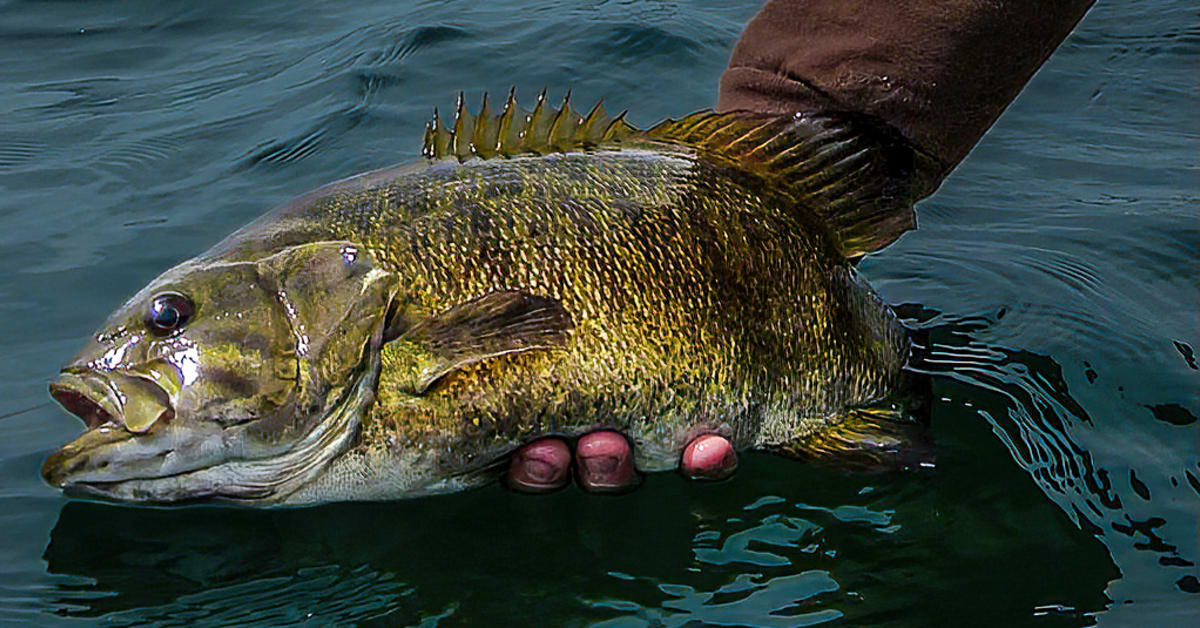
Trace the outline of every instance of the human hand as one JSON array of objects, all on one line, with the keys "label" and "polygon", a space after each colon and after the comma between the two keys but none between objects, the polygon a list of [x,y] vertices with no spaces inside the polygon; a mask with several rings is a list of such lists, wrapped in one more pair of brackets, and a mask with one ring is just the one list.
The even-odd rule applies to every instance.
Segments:
[{"label": "human hand", "polygon": [[[543,437],[524,445],[513,453],[505,479],[509,487],[520,492],[535,493],[549,492],[566,486],[574,476],[580,487],[589,492],[609,493],[624,492],[636,488],[640,477],[635,467],[632,446],[626,438],[616,431],[604,429],[585,434],[576,441],[573,454],[566,439],[556,436]],[[708,433],[693,438],[682,451],[678,470],[691,480],[718,480],[727,478],[737,470],[738,458],[729,440],[719,435]]]}]

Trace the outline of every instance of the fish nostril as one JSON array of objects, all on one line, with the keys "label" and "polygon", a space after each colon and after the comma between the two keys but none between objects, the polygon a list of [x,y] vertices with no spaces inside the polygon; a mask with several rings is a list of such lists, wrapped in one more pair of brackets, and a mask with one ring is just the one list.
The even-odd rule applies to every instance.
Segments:
[{"label": "fish nostril", "polygon": [[113,417],[96,402],[87,396],[77,391],[66,388],[52,388],[51,393],[52,397],[66,410],[80,417],[90,429],[106,423],[114,422]]}]

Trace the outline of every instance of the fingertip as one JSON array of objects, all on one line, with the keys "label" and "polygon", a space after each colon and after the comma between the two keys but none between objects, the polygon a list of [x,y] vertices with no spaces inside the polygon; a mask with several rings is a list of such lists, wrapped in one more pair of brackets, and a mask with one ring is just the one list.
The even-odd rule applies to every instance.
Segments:
[{"label": "fingertip", "polygon": [[577,441],[575,453],[576,474],[580,486],[589,491],[610,493],[621,492],[634,488],[639,480],[634,465],[632,447],[624,436],[612,430],[601,430],[584,435]]},{"label": "fingertip", "polygon": [[685,448],[681,456],[680,469],[683,474],[690,479],[699,480],[720,480],[728,478],[736,471],[738,464],[738,456],[729,440],[717,434],[704,434],[692,440]]},{"label": "fingertip", "polygon": [[559,489],[569,483],[571,456],[570,450],[565,441],[557,437],[544,437],[531,442],[517,449],[512,455],[505,479],[508,486],[517,491],[531,493],[542,493]]}]

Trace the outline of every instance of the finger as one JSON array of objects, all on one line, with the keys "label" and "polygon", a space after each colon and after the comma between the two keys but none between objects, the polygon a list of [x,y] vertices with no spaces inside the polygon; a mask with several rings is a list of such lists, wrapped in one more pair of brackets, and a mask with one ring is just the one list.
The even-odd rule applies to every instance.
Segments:
[{"label": "finger", "polygon": [[632,488],[639,482],[634,466],[632,448],[624,436],[612,430],[601,430],[584,435],[576,443],[575,460],[578,483],[586,490],[597,492],[621,492]]},{"label": "finger", "polygon": [[563,439],[556,437],[545,437],[522,446],[512,454],[506,477],[506,484],[512,489],[523,492],[538,493],[556,490],[570,482],[570,468],[571,456],[569,448]]},{"label": "finger", "polygon": [[717,434],[705,434],[692,440],[685,448],[681,457],[680,470],[688,479],[701,480],[721,480],[729,477],[737,470],[738,458],[729,440]]}]

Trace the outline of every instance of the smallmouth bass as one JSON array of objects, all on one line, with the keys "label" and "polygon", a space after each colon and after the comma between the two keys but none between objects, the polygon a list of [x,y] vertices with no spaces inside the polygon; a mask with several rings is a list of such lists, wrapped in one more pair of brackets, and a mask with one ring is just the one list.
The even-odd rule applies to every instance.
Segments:
[{"label": "smallmouth bass", "polygon": [[425,131],[424,162],[374,171],[322,187],[261,217],[195,258],[166,271],[117,310],[50,388],[54,399],[85,422],[89,430],[51,455],[41,470],[46,480],[70,493],[132,502],[175,503],[207,499],[262,505],[396,498],[463,489],[491,480],[513,449],[548,432],[570,437],[607,426],[630,437],[640,471],[672,469],[690,438],[706,432],[723,434],[739,449],[764,448],[794,455],[836,456],[851,450],[887,457],[903,447],[895,419],[909,341],[893,313],[856,274],[852,262],[915,226],[911,204],[929,187],[916,178],[918,155],[890,129],[851,115],[783,116],[700,112],[641,132],[597,106],[588,114],[547,106],[543,95],[532,112],[521,111],[511,94],[501,114],[468,112],[460,99],[452,130],[435,118]]}]

